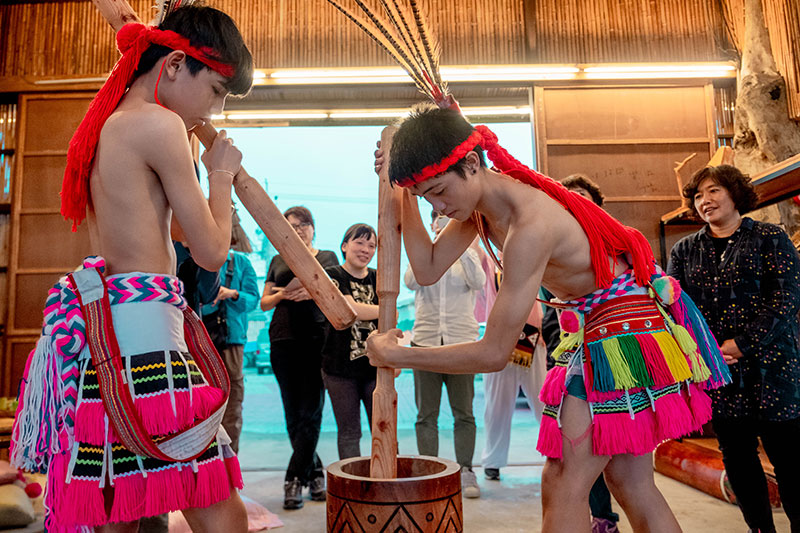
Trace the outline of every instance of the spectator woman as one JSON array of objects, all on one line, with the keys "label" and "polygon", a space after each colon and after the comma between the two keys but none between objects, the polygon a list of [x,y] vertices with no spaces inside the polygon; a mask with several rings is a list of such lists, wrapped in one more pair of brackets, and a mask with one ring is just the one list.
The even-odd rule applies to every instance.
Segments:
[{"label": "spectator woman", "polygon": [[[269,328],[271,365],[281,392],[287,430],[293,451],[287,470],[284,486],[284,509],[300,509],[303,505],[302,491],[304,486],[309,486],[312,501],[324,501],[326,496],[323,466],[316,450],[320,432],[324,399],[324,389],[320,374],[321,352],[324,340],[326,320],[306,290],[299,282],[282,257],[278,255],[271,260],[261,301],[261,310],[275,309]],[[324,267],[338,265],[338,260],[334,252],[314,249],[313,244],[315,226],[311,212],[306,207],[294,206],[285,211],[284,215],[317,260]]]},{"label": "spectator woman", "polygon": [[780,227],[741,216],[755,207],[757,196],[747,178],[735,167],[724,165],[700,169],[684,188],[683,195],[692,201],[695,212],[707,225],[699,231],[679,241],[672,250],[667,272],[677,279],[701,310],[721,347],[732,374],[732,384],[710,392],[713,402],[713,427],[716,432],[728,476],[744,519],[751,531],[770,533],[775,531],[764,472],[758,454],[759,437],[774,468],[782,503],[794,532],[800,531],[800,464],[795,455],[800,436],[800,364],[798,316],[800,305],[800,259],[788,236]]},{"label": "spectator woman", "polygon": [[360,456],[361,422],[361,403],[365,408],[368,422],[371,423],[372,407],[372,397],[376,381],[376,368],[371,366],[366,355],[366,339],[371,332],[377,329],[378,301],[376,286],[376,271],[368,266],[376,251],[377,242],[375,230],[367,224],[355,224],[346,231],[341,246],[344,264],[327,268],[326,271],[356,312],[358,320],[349,328],[339,332],[330,326],[322,354],[322,376],[329,394],[338,430],[337,442],[339,459]]}]

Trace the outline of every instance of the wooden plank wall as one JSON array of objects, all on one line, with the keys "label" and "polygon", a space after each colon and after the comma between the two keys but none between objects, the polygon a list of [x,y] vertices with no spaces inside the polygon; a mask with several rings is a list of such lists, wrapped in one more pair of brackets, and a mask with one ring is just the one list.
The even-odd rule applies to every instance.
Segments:
[{"label": "wooden plank wall", "polygon": [[70,231],[70,224],[61,217],[59,192],[64,171],[69,140],[86,112],[92,95],[84,93],[21,96],[19,106],[18,133],[10,231],[10,260],[8,266],[8,312],[4,354],[0,360],[0,395],[16,394],[16,385],[22,374],[28,351],[32,348],[41,329],[43,304],[48,290],[64,273],[75,269],[90,251],[87,224],[83,224],[75,234]]},{"label": "wooden plank wall", "polygon": [[[681,205],[681,199],[673,173],[674,164],[693,153],[697,154],[681,172],[687,177],[706,164],[717,147],[713,122],[713,89],[711,85],[679,86],[664,85],[645,87],[537,87],[535,91],[535,120],[537,144],[537,161],[542,172],[558,180],[574,173],[586,174],[598,184],[606,197],[605,209],[622,222],[641,231],[649,241],[656,257],[660,257],[659,222],[662,215]],[[686,230],[670,228],[666,252]]]}]

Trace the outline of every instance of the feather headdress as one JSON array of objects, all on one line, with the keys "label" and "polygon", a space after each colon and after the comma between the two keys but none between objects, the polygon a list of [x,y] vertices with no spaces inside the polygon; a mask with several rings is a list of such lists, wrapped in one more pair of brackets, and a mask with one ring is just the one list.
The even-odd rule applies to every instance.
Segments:
[{"label": "feather headdress", "polygon": [[[399,186],[409,186],[439,175],[458,162],[468,152],[478,146],[485,150],[498,171],[541,190],[565,207],[576,219],[584,230],[590,243],[591,259],[598,287],[608,287],[614,278],[614,268],[609,259],[629,254],[637,281],[644,286],[654,272],[655,261],[648,242],[641,233],[622,224],[593,203],[569,191],[556,181],[527,167],[512,156],[499,144],[496,136],[485,126],[477,126],[468,137],[440,160],[431,161],[412,176],[400,177],[394,180]],[[439,73],[439,46],[429,29],[421,6],[417,0],[376,0],[382,9],[375,10],[367,4],[368,0],[352,0],[358,9],[344,7],[343,0],[327,0],[384,49],[410,76],[419,89],[439,107],[460,111],[457,102],[449,92]],[[481,229],[482,225],[478,224],[479,231],[489,251],[491,247]]]},{"label": "feather headdress", "polygon": [[157,11],[152,25],[158,27],[165,20],[167,16],[177,9],[181,7],[189,6],[195,2],[195,0],[160,0],[156,6]]},{"label": "feather headdress", "polygon": [[458,110],[458,104],[449,92],[447,85],[442,81],[439,70],[439,45],[434,36],[429,30],[423,7],[415,0],[378,0],[379,8],[375,9],[365,0],[352,0],[356,7],[346,7],[343,0],[328,0],[328,2],[368,35],[406,71],[420,91],[441,108],[453,108]]}]

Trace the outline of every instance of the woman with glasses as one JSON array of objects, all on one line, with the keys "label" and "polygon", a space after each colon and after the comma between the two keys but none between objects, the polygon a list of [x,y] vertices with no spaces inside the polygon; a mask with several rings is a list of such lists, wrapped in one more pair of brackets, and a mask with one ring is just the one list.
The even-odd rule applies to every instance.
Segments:
[{"label": "woman with glasses", "polygon": [[[270,264],[261,301],[261,310],[274,310],[269,330],[271,365],[281,392],[287,429],[293,451],[287,470],[284,486],[284,509],[298,509],[303,507],[302,491],[304,486],[309,486],[312,501],[324,501],[326,496],[323,466],[316,450],[321,426],[324,397],[324,389],[321,374],[321,352],[324,340],[326,320],[306,290],[299,282],[280,255],[275,255]],[[295,206],[285,210],[284,215],[323,268],[338,265],[338,260],[334,252],[314,249],[313,244],[315,226],[311,212],[303,206]]]}]

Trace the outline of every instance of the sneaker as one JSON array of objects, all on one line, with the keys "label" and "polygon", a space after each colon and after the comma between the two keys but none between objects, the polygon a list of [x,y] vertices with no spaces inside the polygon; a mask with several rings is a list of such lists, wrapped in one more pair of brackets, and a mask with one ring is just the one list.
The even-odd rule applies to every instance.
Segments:
[{"label": "sneaker", "polygon": [[308,484],[310,491],[311,500],[316,501],[326,501],[326,495],[325,480],[324,476],[320,476],[311,480]]},{"label": "sneaker", "polygon": [[491,480],[496,481],[500,479],[500,472],[499,468],[484,468],[484,472],[486,480]]},{"label": "sneaker", "polygon": [[461,470],[461,483],[463,495],[468,498],[480,498],[480,489],[477,483],[477,479],[475,473],[468,467],[464,466]]},{"label": "sneaker", "polygon": [[284,501],[283,508],[288,510],[291,509],[298,509],[302,508],[304,504],[302,496],[302,484],[299,479],[295,478],[295,479],[284,482]]},{"label": "sneaker", "polygon": [[594,517],[592,519],[592,533],[619,533],[619,530],[617,526],[617,523],[607,519]]}]

